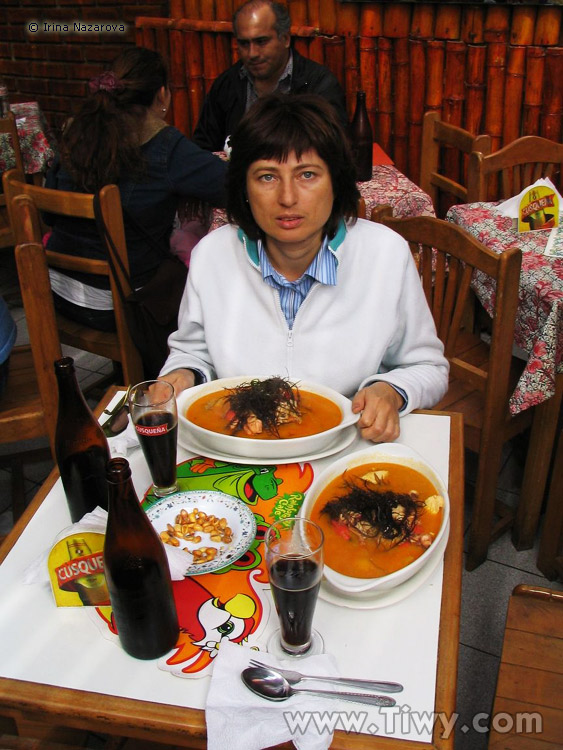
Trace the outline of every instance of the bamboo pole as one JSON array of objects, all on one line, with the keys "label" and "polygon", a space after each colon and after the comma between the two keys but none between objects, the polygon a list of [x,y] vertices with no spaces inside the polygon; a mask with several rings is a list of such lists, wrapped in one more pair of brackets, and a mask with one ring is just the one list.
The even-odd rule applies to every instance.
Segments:
[{"label": "bamboo pole", "polygon": [[379,134],[379,141],[382,148],[388,154],[392,154],[391,143],[392,113],[393,112],[392,101],[391,69],[391,61],[392,45],[391,40],[381,36],[378,40],[377,61],[378,59],[377,74],[378,106],[378,119],[377,130]]},{"label": "bamboo pole", "polygon": [[445,42],[430,39],[427,43],[427,70],[426,93],[426,109],[441,111],[442,105],[444,68]]},{"label": "bamboo pole", "polygon": [[336,32],[337,19],[336,8],[336,4],[335,0],[323,0],[319,21],[320,21],[319,26],[321,33],[327,35],[334,35]]},{"label": "bamboo pole", "polygon": [[173,104],[174,120],[174,125],[187,136],[191,134],[189,104],[189,100],[186,82],[185,52],[183,34],[177,30],[170,30],[170,86]]},{"label": "bamboo pole", "polygon": [[182,18],[184,14],[184,5],[183,0],[170,0],[169,14],[171,19]]},{"label": "bamboo pole", "polygon": [[306,26],[308,22],[308,17],[307,4],[306,0],[289,0],[287,5],[292,25],[302,26]]},{"label": "bamboo pole", "polygon": [[[460,127],[462,123],[464,97],[465,92],[464,81],[466,50],[466,43],[459,41],[447,41],[445,45],[445,70],[444,91],[442,113],[442,120]],[[461,155],[459,149],[444,148],[444,174],[457,182],[461,182]]]},{"label": "bamboo pole", "polygon": [[545,69],[545,79],[543,103],[541,122],[541,136],[560,142],[563,137],[562,123],[563,111],[563,47],[551,47],[546,50]]},{"label": "bamboo pole", "polygon": [[370,36],[366,37],[360,37],[359,42],[360,88],[366,92],[366,107],[372,130],[374,140],[378,142],[377,119],[376,112],[377,108],[376,99],[376,59],[377,43],[375,38]]},{"label": "bamboo pole", "polygon": [[143,43],[143,29],[140,27],[136,27],[135,30],[135,42],[136,46],[144,46]]},{"label": "bamboo pole", "polygon": [[192,133],[197,124],[204,99],[204,88],[201,37],[194,31],[187,31],[184,36],[185,48],[185,58],[187,63],[188,87],[188,94],[190,106],[190,116],[192,129]]},{"label": "bamboo pole", "polygon": [[312,37],[309,44],[309,58],[314,61],[320,64],[324,64],[324,40],[319,36],[317,37]]},{"label": "bamboo pole", "polygon": [[510,21],[510,11],[508,7],[494,6],[489,6],[486,13],[484,31],[484,39],[486,42],[499,43],[508,41]]},{"label": "bamboo pole", "polygon": [[344,77],[344,40],[339,37],[335,36],[325,40],[324,44],[325,58],[325,64],[334,74],[343,88],[345,84]]},{"label": "bamboo pole", "polygon": [[428,39],[433,38],[434,33],[435,11],[435,6],[431,4],[418,3],[413,6],[410,30],[410,37],[416,39]]},{"label": "bamboo pole", "polygon": [[410,38],[409,43],[409,89],[410,93],[409,104],[408,160],[408,173],[412,180],[418,184],[420,179],[421,153],[422,124],[424,112],[424,101],[426,73],[425,45],[421,40]]},{"label": "bamboo pole", "polygon": [[216,46],[215,41],[216,35],[209,33],[201,33],[203,69],[203,77],[206,95],[220,72],[222,72],[218,65],[217,61]]},{"label": "bamboo pole", "polygon": [[215,17],[217,21],[231,21],[233,13],[233,7],[232,0],[215,0]]},{"label": "bamboo pole", "polygon": [[459,39],[461,30],[461,6],[457,5],[438,5],[436,13],[434,36],[436,39],[451,40],[455,40]]},{"label": "bamboo pole", "polygon": [[292,39],[293,46],[299,54],[305,57],[309,57],[309,41],[307,37],[297,37],[293,36]]},{"label": "bamboo pole", "polygon": [[220,33],[215,36],[216,52],[217,65],[219,73],[224,71],[231,66],[230,43],[229,35],[222,33]]},{"label": "bamboo pole", "polygon": [[520,135],[525,67],[526,47],[522,46],[510,46],[508,51],[503,122],[503,146],[517,139]]},{"label": "bamboo pole", "polygon": [[[135,20],[136,27],[149,27],[154,30],[162,28],[168,29],[172,28],[184,31],[210,32],[217,33],[232,33],[232,23],[225,21],[206,21],[190,19],[186,18],[178,19],[144,17],[137,17]],[[306,28],[306,33],[315,34],[315,29],[310,29]]]},{"label": "bamboo pole", "polygon": [[534,38],[534,44],[540,46],[553,46],[558,45],[561,28],[561,20],[563,8],[555,6],[544,6],[538,8],[536,22]]},{"label": "bamboo pole", "polygon": [[514,45],[529,45],[533,44],[534,32],[536,17],[536,8],[533,6],[515,6],[513,9],[510,33],[510,42]]},{"label": "bamboo pole", "polygon": [[466,100],[464,124],[465,129],[475,135],[479,134],[482,130],[485,96],[485,68],[487,49],[486,45],[482,44],[478,45],[468,45],[467,51],[466,68]]},{"label": "bamboo pole", "polygon": [[184,14],[180,17],[191,19],[200,19],[200,6],[198,0],[183,0],[184,6]]},{"label": "bamboo pole", "polygon": [[527,47],[526,58],[526,73],[522,127],[523,135],[531,135],[539,133],[542,98],[543,78],[545,63],[545,49],[537,46]]},{"label": "bamboo pole", "polygon": [[409,60],[408,37],[403,37],[393,41],[394,73],[394,113],[393,122],[394,142],[393,146],[394,160],[398,169],[404,173],[408,172],[408,154],[407,150],[408,136],[409,81]]},{"label": "bamboo pole", "polygon": [[408,36],[410,25],[411,8],[408,4],[400,3],[390,3],[384,5],[383,20],[383,36],[390,38],[402,38]]},{"label": "bamboo pole", "polygon": [[383,9],[381,3],[369,3],[365,4],[362,4],[361,9],[359,34],[363,37],[378,37],[382,35],[383,31]]},{"label": "bamboo pole", "polygon": [[487,57],[487,87],[485,117],[485,132],[491,136],[491,150],[495,151],[500,147],[502,140],[502,123],[504,99],[505,73],[507,45],[501,42],[488,44]]},{"label": "bamboo pole", "polygon": [[358,4],[354,3],[339,3],[337,6],[336,33],[345,37],[357,37],[359,33],[360,11]]},{"label": "bamboo pole", "polygon": [[481,44],[484,40],[484,26],[485,10],[483,7],[471,6],[464,6],[462,16],[460,36],[461,40],[469,44]]},{"label": "bamboo pole", "polygon": [[359,87],[359,54],[357,37],[346,36],[344,39],[344,55],[345,77],[345,88],[348,119],[351,120],[354,113],[356,93]]},{"label": "bamboo pole", "polygon": [[320,19],[321,15],[320,4],[320,0],[308,0],[307,5],[308,24],[313,27],[320,28]]}]

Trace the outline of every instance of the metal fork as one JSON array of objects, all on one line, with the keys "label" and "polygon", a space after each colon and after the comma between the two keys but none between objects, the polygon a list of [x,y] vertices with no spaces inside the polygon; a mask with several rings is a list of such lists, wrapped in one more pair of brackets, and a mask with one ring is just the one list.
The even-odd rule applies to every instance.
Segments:
[{"label": "metal fork", "polygon": [[403,686],[399,683],[383,681],[376,681],[361,679],[311,675],[307,675],[291,670],[285,669],[275,666],[271,666],[254,659],[250,659],[249,663],[253,666],[269,668],[279,673],[292,685],[299,684],[303,679],[335,683],[358,687],[366,689],[371,689],[383,692],[395,693],[403,691]]}]

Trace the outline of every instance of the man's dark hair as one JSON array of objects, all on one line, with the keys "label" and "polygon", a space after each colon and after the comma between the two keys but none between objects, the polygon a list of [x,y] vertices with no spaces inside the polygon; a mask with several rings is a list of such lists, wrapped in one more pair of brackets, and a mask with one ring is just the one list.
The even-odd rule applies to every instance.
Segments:
[{"label": "man's dark hair", "polygon": [[232,21],[233,25],[233,31],[237,36],[236,25],[237,18],[244,9],[252,9],[264,6],[269,6],[272,10],[275,16],[275,21],[274,28],[279,39],[282,35],[290,33],[291,21],[287,8],[279,2],[272,2],[272,0],[249,0],[238,8],[233,15]]},{"label": "man's dark hair", "polygon": [[298,158],[313,149],[328,166],[334,195],[333,209],[324,230],[329,238],[333,238],[341,219],[356,221],[357,215],[357,205],[360,194],[356,184],[356,175],[349,143],[332,106],[318,95],[273,94],[257,100],[241,121],[231,137],[232,150],[227,179],[227,212],[229,221],[239,225],[251,239],[263,238],[262,232],[255,221],[247,199],[246,186],[247,172],[253,162],[262,159],[272,159],[284,162],[293,151]]}]

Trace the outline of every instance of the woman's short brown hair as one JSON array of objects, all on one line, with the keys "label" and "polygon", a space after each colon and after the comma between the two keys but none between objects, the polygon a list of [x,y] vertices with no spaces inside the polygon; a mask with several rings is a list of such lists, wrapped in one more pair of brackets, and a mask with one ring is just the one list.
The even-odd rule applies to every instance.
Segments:
[{"label": "woman's short brown hair", "polygon": [[347,137],[331,104],[317,95],[273,94],[257,100],[241,121],[231,137],[231,154],[227,182],[227,212],[229,221],[240,226],[251,239],[263,238],[262,231],[255,221],[247,199],[246,186],[246,176],[251,164],[261,159],[272,159],[282,162],[293,152],[299,159],[303,153],[313,149],[329,168],[334,196],[332,211],[325,228],[326,235],[333,237],[341,219],[356,221],[357,215],[357,205],[360,194],[357,187],[355,170]]}]

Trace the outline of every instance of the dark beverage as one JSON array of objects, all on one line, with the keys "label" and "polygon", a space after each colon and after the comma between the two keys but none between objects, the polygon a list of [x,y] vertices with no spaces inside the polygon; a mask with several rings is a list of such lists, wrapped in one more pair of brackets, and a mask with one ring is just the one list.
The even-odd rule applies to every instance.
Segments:
[{"label": "dark beverage", "polygon": [[366,106],[366,95],[364,91],[358,91],[354,117],[350,126],[350,143],[356,168],[357,175],[357,181],[369,181],[372,177],[373,151],[373,134]]},{"label": "dark beverage", "polygon": [[157,411],[149,411],[140,416],[135,425],[136,431],[155,486],[159,488],[165,488],[172,487],[176,482],[177,420],[172,413]]},{"label": "dark beverage", "polygon": [[281,627],[282,645],[289,647],[289,651],[299,651],[300,646],[304,652],[308,647],[311,639],[312,622],[321,580],[321,567],[313,560],[296,556],[282,558],[275,561],[270,569],[270,582],[273,596]]},{"label": "dark beverage", "polygon": [[77,382],[72,358],[66,357],[55,362],[55,371],[58,383],[59,393],[58,415],[55,438],[55,449],[57,461],[72,520],[76,523],[87,513],[99,506],[104,509],[108,508],[106,474],[106,464],[110,457],[109,447],[102,429],[85,401]]},{"label": "dark beverage", "polygon": [[163,655],[173,648],[178,638],[179,628],[166,553],[155,530],[141,507],[131,481],[131,473],[127,459],[117,458],[110,461],[108,465],[107,477],[110,490],[108,520],[104,548],[104,568],[113,613],[120,641],[125,651],[136,658],[153,659]]}]

